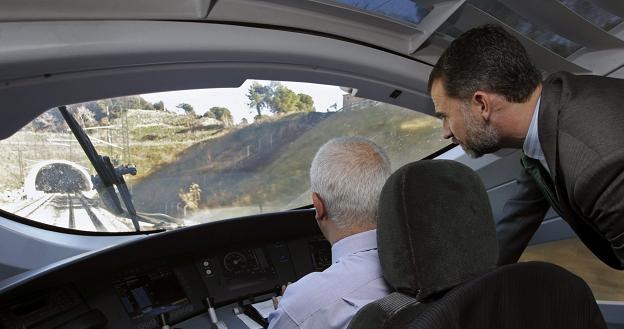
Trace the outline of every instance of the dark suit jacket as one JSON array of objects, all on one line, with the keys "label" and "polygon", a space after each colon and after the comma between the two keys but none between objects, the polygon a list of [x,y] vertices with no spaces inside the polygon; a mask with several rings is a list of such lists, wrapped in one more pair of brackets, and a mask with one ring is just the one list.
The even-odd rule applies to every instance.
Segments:
[{"label": "dark suit jacket", "polygon": [[[542,149],[551,172],[560,206],[562,218],[567,221],[579,237],[596,256],[613,268],[624,269],[624,80],[594,76],[577,76],[567,73],[555,73],[544,82],[538,120],[538,132]],[[524,172],[519,179],[521,185],[515,197],[511,198],[505,206],[503,217],[496,226],[500,249],[499,264],[516,262],[550,207],[529,175]]]}]

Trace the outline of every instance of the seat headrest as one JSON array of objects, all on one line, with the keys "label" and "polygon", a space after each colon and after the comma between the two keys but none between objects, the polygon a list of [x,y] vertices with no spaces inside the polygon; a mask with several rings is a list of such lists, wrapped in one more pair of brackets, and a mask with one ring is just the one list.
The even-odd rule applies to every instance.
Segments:
[{"label": "seat headrest", "polygon": [[487,193],[478,175],[468,167],[458,162],[447,160],[424,160],[405,165],[391,175],[385,184],[380,196],[378,225],[377,230],[378,250],[384,276],[388,283],[398,291],[415,296],[421,302],[434,294],[449,289],[486,271],[494,268],[498,257],[498,249],[493,218]]}]

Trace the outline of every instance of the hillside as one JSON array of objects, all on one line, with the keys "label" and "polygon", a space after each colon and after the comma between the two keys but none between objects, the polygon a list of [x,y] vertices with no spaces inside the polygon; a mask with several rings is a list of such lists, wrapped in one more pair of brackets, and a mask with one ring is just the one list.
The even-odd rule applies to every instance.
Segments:
[{"label": "hillside", "polygon": [[[95,120],[97,112],[84,106],[74,106],[69,110],[84,128],[99,153],[110,157],[114,165],[133,164],[138,168],[138,176],[125,178],[130,182],[138,181],[163,164],[170,163],[177,159],[176,155],[193,144],[216,137],[228,131],[220,121],[211,118],[182,115],[165,111],[134,109],[119,111],[118,116],[102,116],[99,121]],[[52,109],[44,113],[12,136],[0,142],[4,155],[0,161],[0,200],[12,200],[21,195],[20,190],[32,166],[38,162],[52,160],[67,160],[85,167],[93,174],[95,173],[82,149],[64,121],[59,111]],[[85,103],[90,106],[95,103]]]},{"label": "hillside", "polygon": [[[440,140],[439,121],[417,112],[371,102],[370,107],[358,108],[331,113],[300,112],[265,118],[250,125],[226,127],[221,122],[211,118],[177,114],[165,111],[143,110],[126,110],[110,120],[88,126],[86,130],[100,154],[109,156],[115,165],[134,164],[139,172],[136,176],[125,176],[139,211],[166,214],[201,221],[267,211],[295,208],[310,203],[309,188],[309,168],[311,160],[320,146],[333,137],[348,135],[358,135],[368,137],[384,147],[390,158],[394,169],[406,163],[423,157],[439,149],[449,142]],[[95,174],[80,147],[64,124],[56,123],[58,114],[53,112],[37,126],[33,125],[0,142],[5,152],[4,161],[0,161],[0,187],[3,192],[0,200],[16,200],[21,198],[21,187],[33,164],[46,160],[67,160],[86,167],[91,174]]]},{"label": "hillside", "polygon": [[278,156],[290,142],[332,114],[311,112],[309,113],[297,113],[270,120],[265,120],[232,131],[189,147],[177,155],[177,160],[163,166],[132,186],[133,195],[137,208],[149,212],[164,212],[175,215],[180,202],[179,191],[188,189],[192,183],[198,184],[203,192],[201,206],[205,208],[254,204],[255,200],[262,193],[261,189],[250,191],[247,182],[252,181],[260,169],[269,166]]},{"label": "hillside", "polygon": [[[257,175],[256,186],[262,186],[269,183],[279,186],[283,193],[282,201],[288,204],[287,209],[311,203],[308,191],[309,185],[309,178],[308,173],[310,164],[317,150],[331,138],[339,136],[365,136],[384,148],[390,159],[393,170],[407,163],[424,157],[436,151],[449,143],[441,140],[438,120],[420,113],[399,108],[394,106],[386,105],[376,107],[335,113],[331,120],[327,120],[300,136],[289,145],[279,158]],[[284,172],[297,173],[296,175],[280,175]],[[293,199],[297,194],[302,197]],[[305,190],[301,190],[301,186],[306,186]]]},{"label": "hillside", "polygon": [[[336,136],[353,135],[365,136],[384,146],[395,169],[406,163],[424,157],[449,143],[440,140],[439,121],[420,113],[386,105],[334,113],[298,113],[250,125],[193,145],[177,155],[177,160],[164,165],[133,186],[133,196],[138,209],[149,212],[164,212],[179,216],[184,205],[180,197],[180,191],[188,191],[192,184],[197,184],[200,190],[199,211],[194,218],[201,221],[225,216],[240,215],[255,212],[290,208],[309,204],[309,165],[317,149],[328,140]],[[219,214],[218,208],[227,208],[227,214]]]}]

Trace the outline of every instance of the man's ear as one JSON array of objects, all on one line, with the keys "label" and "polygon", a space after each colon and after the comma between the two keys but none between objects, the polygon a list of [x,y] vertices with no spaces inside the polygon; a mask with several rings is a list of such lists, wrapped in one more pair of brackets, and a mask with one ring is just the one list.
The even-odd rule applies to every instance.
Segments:
[{"label": "man's ear", "polygon": [[327,215],[326,210],[324,203],[324,202],[318,193],[314,192],[312,192],[312,196],[313,204],[316,210],[316,215],[315,217],[317,221],[320,221],[326,219]]},{"label": "man's ear", "polygon": [[476,91],[473,96],[471,102],[471,108],[486,121],[490,121],[490,116],[492,113],[493,108],[492,107],[492,95],[486,92],[482,91]]}]

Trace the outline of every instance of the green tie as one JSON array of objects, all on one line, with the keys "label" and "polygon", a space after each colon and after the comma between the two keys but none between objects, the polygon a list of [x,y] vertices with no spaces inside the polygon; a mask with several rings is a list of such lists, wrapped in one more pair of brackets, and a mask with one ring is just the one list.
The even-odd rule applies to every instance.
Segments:
[{"label": "green tie", "polygon": [[554,186],[550,174],[546,170],[539,160],[534,159],[529,157],[521,151],[521,163],[522,165],[532,177],[539,187],[545,197],[556,212],[561,215],[560,207],[558,199],[554,191]]}]

